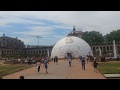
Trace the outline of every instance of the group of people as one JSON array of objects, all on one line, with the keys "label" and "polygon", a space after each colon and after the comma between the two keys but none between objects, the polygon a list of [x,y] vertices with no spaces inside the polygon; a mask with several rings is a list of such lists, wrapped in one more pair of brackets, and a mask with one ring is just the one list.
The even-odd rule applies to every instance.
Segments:
[{"label": "group of people", "polygon": [[48,70],[49,59],[47,58],[45,58],[41,60],[38,60],[36,64],[38,73],[40,73],[40,68],[42,63],[43,65],[44,66],[46,71],[45,70],[45,74],[48,73],[47,68]]},{"label": "group of people", "polygon": [[[37,71],[39,74],[40,72],[40,68],[42,64],[43,64],[43,65],[45,68],[45,74],[47,74],[48,73],[47,68],[48,70],[49,59],[47,58],[43,58],[39,60],[39,58],[36,63]],[[18,79],[24,79],[24,76],[22,75],[20,75]]]},{"label": "group of people", "polygon": [[[80,61],[81,61],[83,71],[84,69],[85,71],[85,65],[87,60],[87,63],[92,60],[90,60],[91,58],[87,55],[88,56],[83,55],[85,56],[79,56]],[[97,72],[97,64],[98,66],[97,58],[93,58],[93,62],[94,72],[98,73]]]},{"label": "group of people", "polygon": [[[48,72],[47,68],[48,70],[49,58],[45,57],[47,58],[38,59],[36,63],[37,68],[37,72],[40,73],[40,68],[42,63],[45,68],[45,74],[49,73]],[[87,61],[87,64],[90,60],[90,58],[87,54],[87,56],[83,55],[85,56],[79,56],[80,61],[82,65],[82,69],[85,70],[85,65]],[[73,57],[71,53],[67,53],[67,59],[69,63],[69,66],[70,68],[72,63]],[[96,58],[92,58],[95,60],[93,60],[94,72],[97,72],[97,64],[98,66],[97,59]],[[54,59],[54,64],[56,62],[57,65],[58,63],[58,56],[54,56],[56,57],[52,58],[52,62]],[[24,79],[24,76],[22,75],[17,79]]]},{"label": "group of people", "polygon": [[[42,63],[43,64],[45,68],[45,74],[47,74],[48,73],[47,68],[48,70],[49,59],[47,58],[42,59],[44,58],[40,59],[42,60],[38,60],[36,64],[38,73],[40,73],[40,68]],[[85,70],[85,66],[86,62],[88,63],[90,59],[91,58],[87,55],[88,56],[83,55],[85,56],[79,56],[80,61],[82,65],[82,69]],[[70,68],[71,66],[71,65],[73,58],[71,53],[68,53],[67,55],[67,59],[69,63]],[[97,67],[98,63],[96,58],[92,58],[94,59],[93,62],[94,72],[98,73],[97,72]],[[58,62],[58,58],[56,55],[54,58],[54,63],[57,62]],[[22,75],[17,79],[24,79],[24,76]]]},{"label": "group of people", "polygon": [[[87,62],[92,61],[90,57],[89,56],[89,55],[84,56],[86,55],[82,56],[79,56],[80,61],[82,65],[82,69],[85,70],[85,66],[86,62],[89,63]],[[73,57],[71,53],[67,53],[67,59],[69,63],[70,68],[71,66],[71,62],[72,64]],[[97,63],[96,59],[93,60],[94,72],[97,72],[97,67],[98,63]]]},{"label": "group of people", "polygon": [[58,64],[58,56],[54,56],[53,58],[52,56],[52,61],[54,61],[54,63]]},{"label": "group of people", "polygon": [[[87,61],[88,59],[88,57],[83,56],[79,56],[80,61],[81,61],[83,71],[84,69],[85,71],[85,67],[86,61],[85,63],[87,57]],[[88,63],[88,61],[86,62]]]}]

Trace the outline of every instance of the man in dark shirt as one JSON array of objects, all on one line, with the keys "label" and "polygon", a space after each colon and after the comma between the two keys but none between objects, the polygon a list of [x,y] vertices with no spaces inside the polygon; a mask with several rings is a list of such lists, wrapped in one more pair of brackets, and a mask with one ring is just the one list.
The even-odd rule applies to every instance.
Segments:
[{"label": "man in dark shirt", "polygon": [[82,62],[82,69],[85,70],[85,57],[82,57],[81,64]]},{"label": "man in dark shirt", "polygon": [[46,70],[45,74],[48,73],[47,68],[48,70],[48,65],[49,63],[47,57],[44,61],[44,65]]},{"label": "man in dark shirt", "polygon": [[68,53],[68,57],[67,57],[69,64],[70,68],[71,66],[72,61],[72,57],[71,53]]}]

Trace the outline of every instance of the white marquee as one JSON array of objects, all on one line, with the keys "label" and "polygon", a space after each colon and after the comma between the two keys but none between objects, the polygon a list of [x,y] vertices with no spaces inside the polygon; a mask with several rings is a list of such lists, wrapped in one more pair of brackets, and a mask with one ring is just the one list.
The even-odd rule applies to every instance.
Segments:
[{"label": "white marquee", "polygon": [[92,50],[88,43],[82,39],[74,36],[67,36],[69,37],[65,37],[58,41],[54,46],[51,53],[51,57],[58,56],[58,58],[65,58],[67,54],[67,53],[71,53],[72,54],[74,58],[78,58],[80,54],[81,55],[83,56],[84,55],[90,55],[88,54],[93,55],[92,52]]}]

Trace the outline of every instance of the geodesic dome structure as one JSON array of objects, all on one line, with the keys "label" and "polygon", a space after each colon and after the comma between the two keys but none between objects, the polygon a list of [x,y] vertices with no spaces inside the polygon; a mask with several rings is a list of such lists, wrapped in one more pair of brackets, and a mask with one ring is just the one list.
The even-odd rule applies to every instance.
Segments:
[{"label": "geodesic dome structure", "polygon": [[78,58],[81,54],[83,57],[83,55],[87,56],[85,55],[92,55],[93,56],[92,50],[90,46],[87,42],[82,39],[78,37],[72,36],[69,36],[65,37],[60,40],[54,45],[51,53],[51,57],[58,56],[58,58],[65,58],[67,55],[67,53],[71,53],[73,57],[74,58]]}]

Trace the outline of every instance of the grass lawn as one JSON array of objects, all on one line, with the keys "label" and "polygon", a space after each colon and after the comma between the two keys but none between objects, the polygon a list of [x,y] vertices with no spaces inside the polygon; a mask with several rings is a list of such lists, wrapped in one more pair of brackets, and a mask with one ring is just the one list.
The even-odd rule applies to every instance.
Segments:
[{"label": "grass lawn", "polygon": [[31,63],[31,65],[25,64],[11,64],[7,65],[0,65],[0,77],[10,74],[15,72],[29,68],[33,66]]},{"label": "grass lawn", "polygon": [[98,70],[103,74],[120,74],[120,62],[119,61],[117,62],[109,62],[99,63],[98,66]]}]

